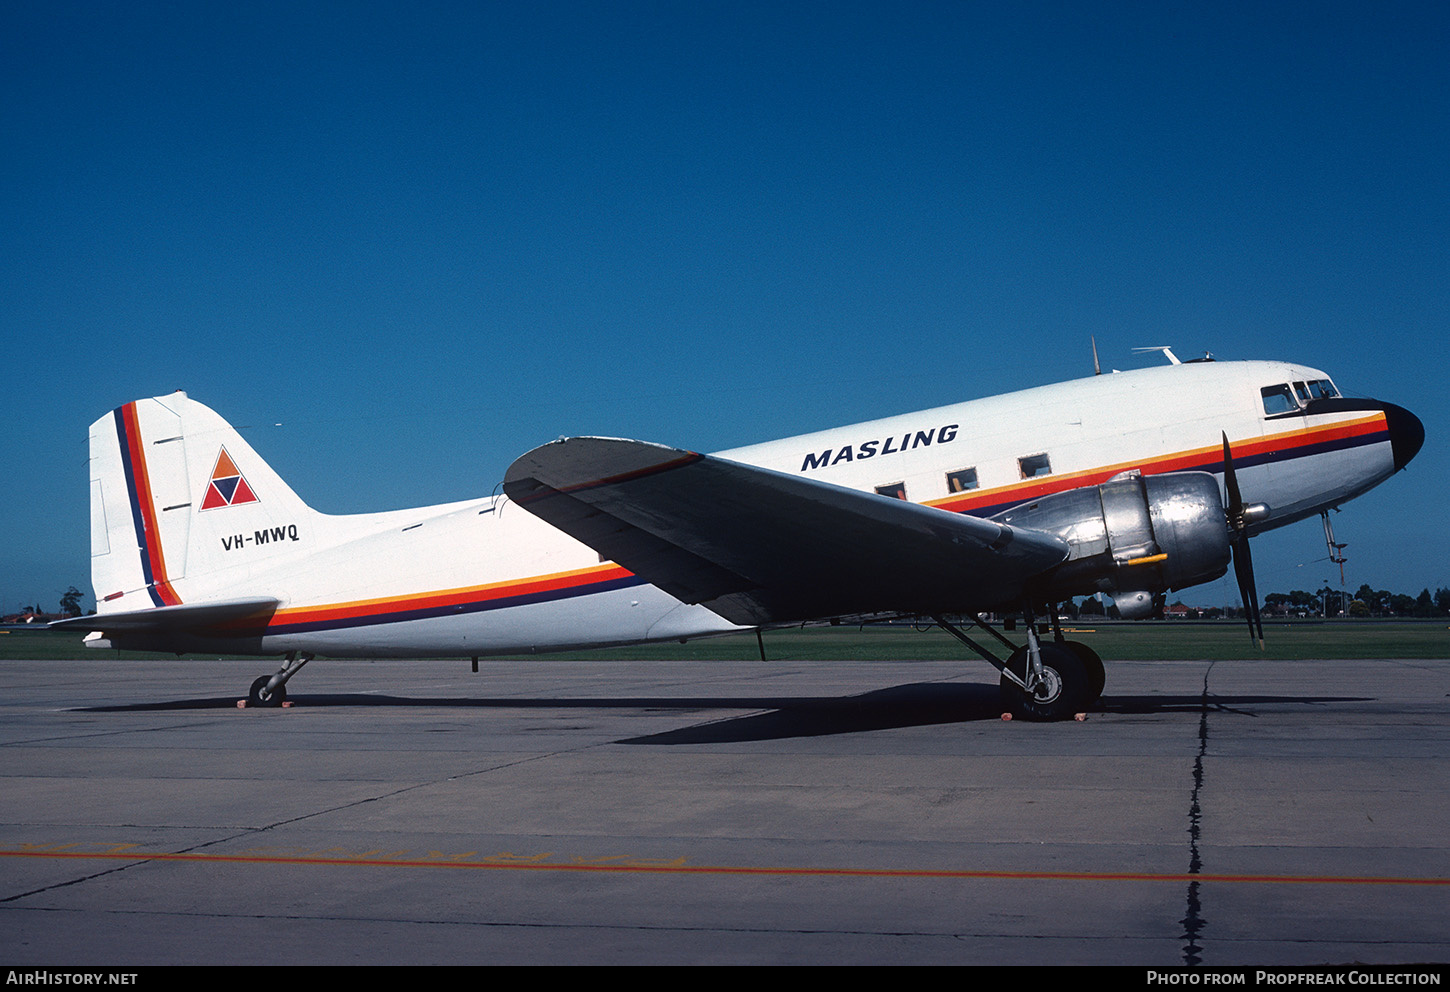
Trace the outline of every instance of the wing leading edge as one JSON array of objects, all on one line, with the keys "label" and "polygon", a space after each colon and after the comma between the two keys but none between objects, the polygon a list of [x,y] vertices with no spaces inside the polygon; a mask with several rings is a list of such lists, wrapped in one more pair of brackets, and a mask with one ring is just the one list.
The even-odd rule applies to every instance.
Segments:
[{"label": "wing leading edge", "polygon": [[548,443],[517,458],[506,474],[504,491],[514,502],[684,602],[702,604],[735,624],[758,625],[874,613],[929,613],[975,611],[1016,601],[1029,579],[1065,560],[1069,547],[1055,536],[660,445],[630,440],[580,437]]}]

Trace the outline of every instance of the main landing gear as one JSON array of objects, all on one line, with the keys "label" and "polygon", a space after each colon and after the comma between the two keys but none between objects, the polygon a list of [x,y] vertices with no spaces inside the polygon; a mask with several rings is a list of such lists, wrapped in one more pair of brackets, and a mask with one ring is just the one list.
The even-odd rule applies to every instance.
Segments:
[{"label": "main landing gear", "polygon": [[247,707],[281,707],[286,701],[286,682],[315,656],[309,654],[294,651],[287,654],[285,663],[276,674],[261,676],[252,683],[247,698]]},{"label": "main landing gear", "polygon": [[1055,618],[1053,622],[1054,641],[1041,643],[1032,613],[1028,609],[1025,613],[1028,644],[1018,647],[975,615],[974,623],[1012,651],[1005,662],[966,635],[960,628],[939,616],[933,616],[934,621],[985,659],[1001,672],[1000,691],[1005,711],[1018,718],[1041,721],[1070,719],[1100,698],[1105,684],[1104,666],[1098,654],[1085,644],[1066,640]]}]

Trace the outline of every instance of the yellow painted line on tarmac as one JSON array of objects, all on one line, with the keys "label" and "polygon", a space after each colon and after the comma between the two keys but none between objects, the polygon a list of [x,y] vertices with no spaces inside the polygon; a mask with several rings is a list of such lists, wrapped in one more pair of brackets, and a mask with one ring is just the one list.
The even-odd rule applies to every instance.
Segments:
[{"label": "yellow painted line on tarmac", "polygon": [[162,861],[219,864],[256,864],[401,868],[441,868],[501,871],[591,872],[606,873],[697,875],[733,875],[978,880],[1041,880],[1095,882],[1205,882],[1247,884],[1307,884],[1403,886],[1450,886],[1450,878],[1381,876],[1037,871],[860,868],[789,866],[690,865],[683,858],[670,860],[644,859],[627,856],[558,859],[551,853],[528,855],[429,852],[425,857],[388,856],[379,850],[332,854],[330,848],[312,854],[155,852],[136,849],[134,845],[109,845],[107,850],[78,851],[71,845],[23,845],[18,849],[0,849],[0,857],[65,860]]}]

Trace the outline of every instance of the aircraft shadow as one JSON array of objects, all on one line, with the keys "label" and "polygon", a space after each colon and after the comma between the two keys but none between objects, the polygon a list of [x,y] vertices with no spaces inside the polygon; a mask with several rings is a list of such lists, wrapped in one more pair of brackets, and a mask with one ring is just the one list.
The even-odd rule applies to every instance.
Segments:
[{"label": "aircraft shadow", "polygon": [[998,687],[974,684],[920,683],[893,687],[852,696],[779,699],[757,708],[770,711],[725,719],[665,732],[621,740],[622,744],[664,745],[742,742],[842,734],[936,724],[959,723],[1000,718],[1001,710]]},{"label": "aircraft shadow", "polygon": [[[617,741],[634,745],[675,745],[743,742],[833,735],[918,726],[1001,719],[1002,707],[996,685],[919,682],[856,695],[832,697],[650,697],[500,698],[408,697],[379,694],[304,694],[293,697],[295,705],[310,707],[348,707],[600,709],[644,709],[690,711],[735,710],[765,711]],[[1199,712],[1206,702],[1201,694],[1106,696],[1089,712],[1123,715]],[[1243,708],[1260,705],[1348,703],[1369,701],[1370,697],[1250,695],[1214,696],[1207,700],[1210,711],[1256,715]],[[77,712],[134,712],[236,708],[237,696],[77,708]]]},{"label": "aircraft shadow", "polygon": [[[770,711],[704,725],[727,726],[747,722],[786,723],[796,728],[782,734],[780,727],[764,736],[804,736],[904,726],[998,718],[1001,710],[996,686],[965,684],[925,683],[890,688],[858,695],[834,697],[703,696],[569,697],[502,697],[492,698],[401,696],[372,693],[298,694],[288,697],[297,707],[394,707],[428,708],[641,709],[685,711],[737,710]],[[220,709],[235,709],[239,697],[235,696],[168,700],[75,708],[74,712],[101,713]],[[629,740],[661,742],[669,733]]]},{"label": "aircraft shadow", "polygon": [[[898,687],[850,697],[786,701],[771,712],[735,718],[619,741],[624,744],[687,744],[740,742],[849,733],[914,726],[1002,719],[1002,703],[996,686],[925,683]],[[1088,712],[1130,715],[1201,711],[1204,702],[1201,695],[1105,697]],[[1242,713],[1241,707],[1266,704],[1313,704],[1367,701],[1359,697],[1241,696],[1209,697],[1209,710]]]}]

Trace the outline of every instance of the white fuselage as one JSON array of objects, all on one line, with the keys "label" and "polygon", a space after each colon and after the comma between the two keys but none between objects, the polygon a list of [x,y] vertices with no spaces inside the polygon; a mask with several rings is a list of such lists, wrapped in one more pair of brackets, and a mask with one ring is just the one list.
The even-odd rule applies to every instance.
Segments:
[{"label": "white fuselage", "polygon": [[[502,497],[387,513],[327,517],[305,507],[226,424],[203,406],[178,395],[131,405],[137,410],[93,427],[93,467],[120,457],[131,476],[162,487],[170,470],[178,496],[151,493],[151,521],[145,491],[131,500],[145,573],[99,565],[94,570],[101,613],[137,608],[144,592],[157,607],[264,594],[282,601],[262,630],[239,623],[235,637],[171,637],[173,649],[365,656],[482,656],[687,638],[742,629],[700,606],[681,603]],[[1222,435],[1230,439],[1244,497],[1270,507],[1259,529],[1282,525],[1354,497],[1389,477],[1396,468],[1385,414],[1365,408],[1312,416],[1292,408],[1271,413],[1265,390],[1328,382],[1325,373],[1284,362],[1192,363],[1113,374],[1012,393],[721,452],[718,457],[859,490],[890,492],[947,511],[986,516],[1038,497],[1103,482],[1130,469],[1149,475],[1183,470],[1222,474]],[[185,530],[166,513],[217,480],[219,444],[206,438],[221,437],[255,501],[194,511]],[[135,465],[162,456],[138,439],[185,434],[187,449],[177,467]],[[113,493],[101,523],[106,553],[125,550],[126,532]],[[164,415],[142,406],[165,399]]]}]

